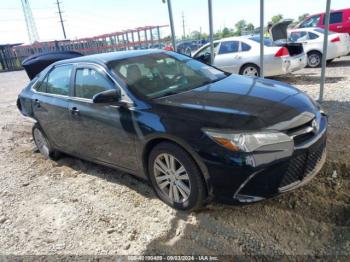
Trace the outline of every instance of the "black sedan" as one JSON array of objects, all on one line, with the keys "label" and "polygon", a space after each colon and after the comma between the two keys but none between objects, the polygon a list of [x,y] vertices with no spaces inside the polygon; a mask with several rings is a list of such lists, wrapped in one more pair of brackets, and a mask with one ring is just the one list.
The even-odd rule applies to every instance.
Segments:
[{"label": "black sedan", "polygon": [[231,75],[183,55],[172,52],[152,50],[119,52],[78,57],[55,62],[38,74],[20,94],[17,104],[22,114],[36,120],[33,130],[34,141],[42,154],[47,158],[55,158],[62,152],[73,156],[120,169],[150,181],[159,198],[176,209],[187,210],[198,208],[214,198],[227,202],[255,202],[296,188],[304,184],[317,174],[325,162],[327,118],[316,102],[294,87],[277,81]]}]

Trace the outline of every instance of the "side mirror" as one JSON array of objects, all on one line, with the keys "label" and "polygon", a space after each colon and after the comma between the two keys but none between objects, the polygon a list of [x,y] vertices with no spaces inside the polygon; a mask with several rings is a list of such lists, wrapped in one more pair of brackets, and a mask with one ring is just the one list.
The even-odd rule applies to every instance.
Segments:
[{"label": "side mirror", "polygon": [[121,97],[121,94],[119,89],[111,89],[99,93],[93,96],[93,103],[101,103],[116,102],[120,101]]}]

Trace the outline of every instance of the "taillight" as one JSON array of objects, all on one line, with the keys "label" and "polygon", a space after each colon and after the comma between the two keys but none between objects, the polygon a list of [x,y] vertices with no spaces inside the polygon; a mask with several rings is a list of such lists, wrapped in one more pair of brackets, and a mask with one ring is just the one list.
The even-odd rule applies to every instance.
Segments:
[{"label": "taillight", "polygon": [[339,42],[340,42],[340,37],[339,36],[331,40],[332,43]]},{"label": "taillight", "polygon": [[289,54],[288,49],[286,47],[282,47],[276,52],[275,57],[279,57],[288,56]]}]

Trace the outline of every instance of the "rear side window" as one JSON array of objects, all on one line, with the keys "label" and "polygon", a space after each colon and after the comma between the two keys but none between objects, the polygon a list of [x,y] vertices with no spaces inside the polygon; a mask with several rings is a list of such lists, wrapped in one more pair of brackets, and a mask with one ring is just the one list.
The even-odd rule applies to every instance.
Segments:
[{"label": "rear side window", "polygon": [[62,66],[59,66],[53,69],[49,74],[46,81],[46,92],[48,93],[62,95],[68,95],[69,93],[70,79],[72,70],[72,66],[70,65],[66,65]]},{"label": "rear side window", "polygon": [[97,71],[93,69],[89,68],[80,68],[76,70],[75,85],[75,96],[81,98],[92,99],[95,94],[114,88],[113,83],[103,75]]},{"label": "rear side window", "polygon": [[243,42],[241,42],[242,44],[242,51],[249,51],[251,48],[251,46]]},{"label": "rear side window", "polygon": [[[335,13],[331,13],[330,16],[330,24],[342,23],[343,19],[343,12],[333,12]],[[325,21],[323,21],[323,24],[325,24]]]},{"label": "rear side window", "polygon": [[311,32],[307,33],[309,34],[309,39],[312,40],[319,38],[320,37],[316,34]]},{"label": "rear side window", "polygon": [[219,51],[219,54],[224,54],[238,52],[239,50],[239,42],[237,41],[225,41],[221,43]]}]

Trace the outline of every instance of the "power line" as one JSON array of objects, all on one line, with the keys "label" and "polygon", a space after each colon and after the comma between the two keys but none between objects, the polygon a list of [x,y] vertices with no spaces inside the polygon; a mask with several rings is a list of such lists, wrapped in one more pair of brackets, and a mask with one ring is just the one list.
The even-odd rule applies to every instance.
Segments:
[{"label": "power line", "polygon": [[59,0],[56,0],[56,2],[57,6],[60,19],[60,22],[61,24],[64,37],[65,40],[66,38],[66,34],[65,30],[64,23],[62,16],[62,12],[63,13],[61,10],[60,5],[61,1],[60,3]]}]

